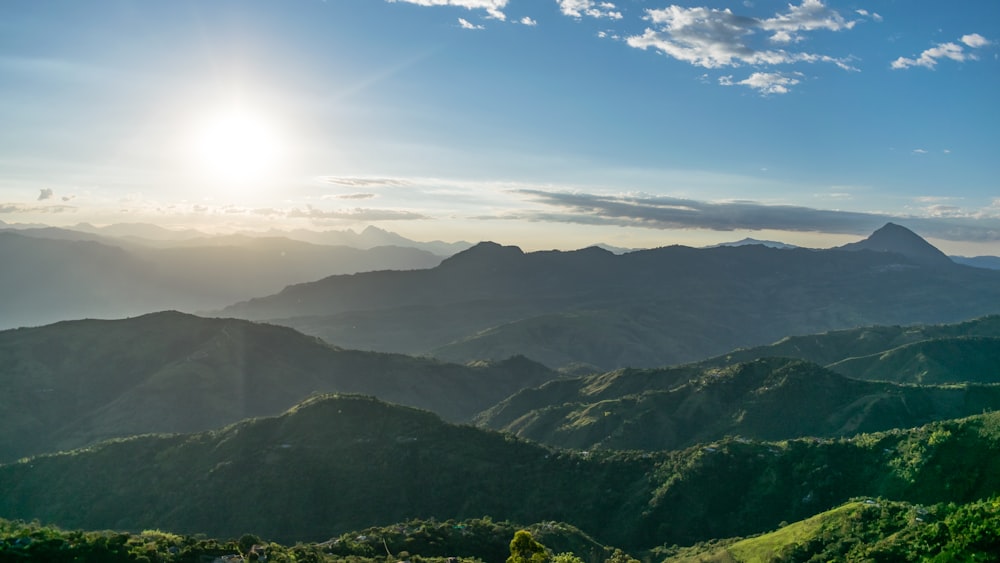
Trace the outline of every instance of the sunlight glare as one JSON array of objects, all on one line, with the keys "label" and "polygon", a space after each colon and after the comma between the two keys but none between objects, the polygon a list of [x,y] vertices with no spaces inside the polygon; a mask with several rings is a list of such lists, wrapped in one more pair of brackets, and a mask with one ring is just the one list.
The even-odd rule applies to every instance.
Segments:
[{"label": "sunlight glare", "polygon": [[242,183],[256,181],[273,170],[277,163],[280,151],[280,144],[276,133],[266,119],[252,112],[240,109],[234,109],[218,113],[205,120],[199,129],[195,144],[195,151],[202,165],[215,179],[231,183]]}]

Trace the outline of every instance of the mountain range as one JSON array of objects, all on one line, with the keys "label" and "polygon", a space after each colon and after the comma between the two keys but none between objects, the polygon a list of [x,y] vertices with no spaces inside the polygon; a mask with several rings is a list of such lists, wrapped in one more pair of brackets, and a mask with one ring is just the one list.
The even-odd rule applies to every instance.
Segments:
[{"label": "mountain range", "polygon": [[950,322],[1000,312],[1000,272],[957,265],[913,232],[890,223],[861,242],[831,250],[779,249],[756,245],[699,249],[675,246],[616,255],[595,247],[569,252],[552,251],[525,253],[518,248],[485,242],[448,258],[435,268],[402,272],[374,272],[324,278],[315,282],[289,286],[277,294],[235,304],[220,311],[223,315],[285,324],[348,348],[431,355],[450,361],[462,362],[521,354],[555,368],[573,372],[604,371],[620,367],[652,367],[694,361],[741,347],[768,344],[788,335],[807,334],[859,326]]},{"label": "mountain range", "polygon": [[[440,263],[442,257],[413,247],[379,246],[363,249],[344,246],[323,246],[286,238],[241,236],[204,237],[196,233],[184,233],[180,239],[144,239],[108,235],[136,232],[154,236],[160,231],[123,227],[115,229],[94,229],[90,232],[49,228],[36,228],[0,231],[0,289],[4,295],[17,297],[0,301],[0,328],[31,326],[79,318],[114,318],[173,308],[190,312],[217,308],[232,302],[277,291],[290,284],[319,279],[330,275],[389,269],[406,270],[432,267]],[[161,230],[178,237],[177,232]]]}]

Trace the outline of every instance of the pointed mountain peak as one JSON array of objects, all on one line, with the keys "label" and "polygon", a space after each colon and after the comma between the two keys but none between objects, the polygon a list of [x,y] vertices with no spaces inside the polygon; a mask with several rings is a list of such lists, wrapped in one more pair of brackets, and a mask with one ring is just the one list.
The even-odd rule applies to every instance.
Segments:
[{"label": "pointed mountain peak", "polygon": [[880,252],[890,252],[902,255],[919,264],[933,266],[941,266],[954,264],[949,257],[917,234],[903,226],[890,222],[874,232],[867,238],[861,241],[845,245],[839,248],[846,250],[870,250]]}]

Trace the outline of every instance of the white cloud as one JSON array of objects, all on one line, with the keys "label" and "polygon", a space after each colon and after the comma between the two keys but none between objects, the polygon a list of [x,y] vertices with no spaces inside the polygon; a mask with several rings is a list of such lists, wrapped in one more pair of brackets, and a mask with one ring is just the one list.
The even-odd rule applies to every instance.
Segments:
[{"label": "white cloud", "polygon": [[828,8],[819,0],[804,0],[800,6],[789,5],[789,11],[761,21],[759,25],[762,29],[775,32],[772,37],[772,41],[785,43],[801,41],[802,37],[798,34],[803,31],[825,30],[836,31],[853,28],[856,22],[847,20],[837,12]]},{"label": "white cloud", "polygon": [[452,6],[461,7],[472,10],[477,9],[485,10],[491,17],[500,20],[506,20],[506,17],[502,10],[507,6],[509,0],[386,0],[389,2],[405,2],[422,6]]},{"label": "white cloud", "polygon": [[732,80],[732,76],[719,77],[719,84],[726,86],[743,85],[756,90],[763,95],[776,94],[785,94],[789,92],[789,87],[798,84],[801,80],[777,73],[755,72],[749,77],[741,81],[735,82]]},{"label": "white cloud", "polygon": [[754,48],[751,43],[760,30],[771,32],[770,40],[777,42],[791,43],[803,40],[802,33],[819,29],[838,31],[853,27],[854,22],[848,21],[816,0],[804,0],[800,6],[789,6],[789,12],[764,20],[735,14],[729,9],[716,9],[705,7],[688,8],[672,5],[662,9],[648,9],[646,19],[655,25],[656,29],[647,28],[642,35],[627,37],[629,46],[643,49],[652,48],[678,60],[706,68],[735,67],[743,65],[759,66],[785,64],[800,62],[829,62],[847,70],[853,70],[846,60],[818,54],[777,49]]},{"label": "white cloud", "polygon": [[[958,62],[963,62],[969,60],[978,60],[977,56],[973,53],[966,52],[962,45],[953,42],[939,43],[939,44],[922,52],[917,58],[900,57],[891,63],[891,68],[896,70],[917,66],[921,66],[933,70],[941,59],[949,59]],[[992,44],[988,39],[976,33],[963,35],[959,41],[972,48],[979,48]]]},{"label": "white cloud", "polygon": [[879,14],[875,12],[870,12],[864,9],[858,9],[854,11],[859,15],[865,17],[871,17],[872,20],[876,22],[882,22],[884,18]]},{"label": "white cloud", "polygon": [[971,34],[968,34],[961,37],[961,41],[966,45],[973,48],[980,48],[991,44],[991,42],[981,35],[975,33]]},{"label": "white cloud", "polygon": [[922,154],[926,154],[929,152],[926,149],[918,148],[911,151],[915,154],[919,154],[924,155]]},{"label": "white cloud", "polygon": [[622,14],[617,9],[615,4],[606,1],[584,0],[557,0],[563,14],[569,16],[577,18],[581,18],[585,16],[596,18],[622,19]]},{"label": "white cloud", "polygon": [[481,25],[472,24],[467,20],[463,18],[458,18],[459,25],[464,29],[476,30],[480,30],[485,29],[485,26]]},{"label": "white cloud", "polygon": [[537,21],[527,16],[525,16],[519,20],[519,24],[520,23],[527,26],[535,26],[537,25]]}]

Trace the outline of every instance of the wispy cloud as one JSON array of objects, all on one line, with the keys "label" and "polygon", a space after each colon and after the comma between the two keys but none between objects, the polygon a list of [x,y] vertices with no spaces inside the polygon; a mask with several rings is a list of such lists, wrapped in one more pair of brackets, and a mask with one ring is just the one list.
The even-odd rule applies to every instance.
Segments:
[{"label": "wispy cloud", "polygon": [[358,200],[371,199],[376,197],[376,194],[370,193],[351,193],[349,194],[345,194],[325,195],[320,198],[323,199],[335,199]]},{"label": "wispy cloud", "polygon": [[737,67],[742,65],[757,66],[822,62],[831,63],[846,70],[854,70],[848,59],[807,52],[760,46],[762,32],[769,33],[769,42],[785,44],[798,43],[804,39],[804,33],[818,30],[839,31],[852,28],[857,21],[847,19],[818,0],[804,0],[800,6],[789,5],[789,11],[764,20],[737,14],[728,9],[717,9],[705,7],[684,7],[673,5],[660,9],[647,9],[645,19],[654,25],[640,34],[625,39],[630,46],[642,49],[653,49],[673,58],[703,68]]},{"label": "wispy cloud", "polygon": [[924,51],[918,56],[914,58],[899,57],[890,64],[891,68],[898,70],[918,66],[934,70],[941,59],[948,59],[958,62],[963,62],[969,60],[977,60],[978,56],[974,53],[966,51],[965,47],[976,49],[990,45],[992,42],[976,32],[961,37],[960,41],[963,45],[953,42],[940,43],[933,47]]},{"label": "wispy cloud", "polygon": [[413,185],[412,181],[403,178],[385,177],[361,177],[323,176],[318,179],[325,183],[341,186],[356,188],[386,186],[399,187]]},{"label": "wispy cloud", "polygon": [[884,18],[880,14],[863,9],[858,9],[854,11],[859,15],[863,17],[870,17],[873,21],[878,22],[882,22]]},{"label": "wispy cloud", "polygon": [[557,0],[561,11],[565,15],[577,18],[581,18],[585,16],[595,18],[619,19],[623,18],[622,14],[613,3],[605,1],[585,0]]},{"label": "wispy cloud", "polygon": [[789,92],[789,87],[798,84],[801,80],[778,73],[774,73],[756,72],[746,79],[739,81],[733,81],[732,75],[719,77],[719,84],[726,86],[743,85],[756,90],[763,95],[776,94],[785,94]]},{"label": "wispy cloud", "polygon": [[526,16],[517,21],[519,22],[517,23],[528,26],[536,26],[538,22],[530,17]]},{"label": "wispy cloud", "polygon": [[396,2],[404,2],[424,6],[452,6],[461,7],[472,10],[477,9],[485,10],[490,17],[503,21],[506,17],[502,10],[507,6],[509,0],[386,0],[391,3]]},{"label": "wispy cloud", "polygon": [[398,220],[418,220],[429,219],[429,217],[418,213],[404,210],[363,208],[324,210],[310,206],[303,208],[295,208],[284,212],[284,216],[291,218],[301,218],[317,220],[377,221]]},{"label": "wispy cloud", "polygon": [[47,200],[54,196],[54,191],[50,188],[42,188],[37,199],[39,201]]},{"label": "wispy cloud", "polygon": [[458,18],[459,25],[464,29],[475,30],[481,30],[485,29],[485,26],[480,24],[481,25],[474,24],[463,18]]},{"label": "wispy cloud", "polygon": [[75,211],[77,207],[66,205],[58,205],[36,206],[27,205],[16,203],[0,203],[0,214],[42,213],[61,213],[71,211]]},{"label": "wispy cloud", "polygon": [[556,212],[537,211],[522,213],[512,217],[523,220],[601,225],[631,226],[660,229],[702,229],[718,231],[747,230],[773,230],[843,234],[867,234],[889,221],[904,223],[925,235],[949,240],[1000,241],[1000,216],[965,211],[943,204],[933,204],[922,209],[923,215],[904,216],[887,214],[820,209],[789,205],[769,205],[752,201],[709,202],[664,196],[634,195],[604,195],[536,189],[519,189],[518,193],[540,203],[561,210]]}]

